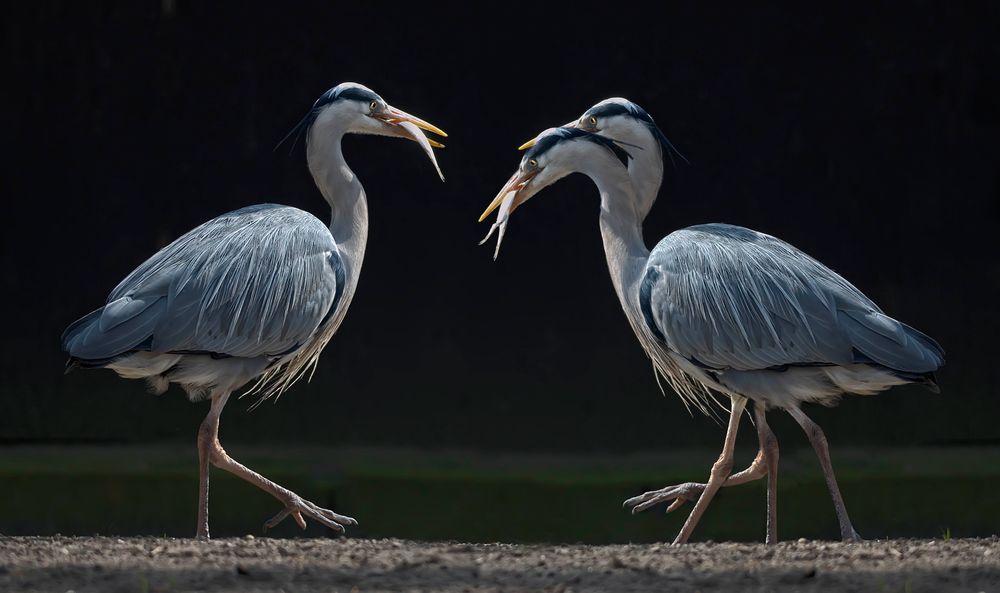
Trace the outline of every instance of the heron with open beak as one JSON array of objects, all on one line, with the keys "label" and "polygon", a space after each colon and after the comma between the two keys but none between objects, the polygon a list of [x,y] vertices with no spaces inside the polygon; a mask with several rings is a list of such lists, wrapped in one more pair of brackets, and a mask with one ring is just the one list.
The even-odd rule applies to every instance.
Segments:
[{"label": "heron with open beak", "polygon": [[220,415],[231,393],[254,381],[250,392],[260,401],[278,396],[316,365],[321,352],[341,324],[354,295],[362,265],[368,236],[368,211],[365,190],[344,159],[340,143],[345,134],[370,134],[403,138],[419,143],[443,181],[432,147],[443,145],[424,136],[423,130],[446,136],[438,127],[390,105],[371,89],[356,83],[342,83],[323,93],[289,135],[305,134],[308,166],[316,185],[332,210],[329,225],[301,209],[273,204],[251,206],[219,216],[185,234],[141,264],[113,290],[105,305],[71,324],[62,335],[62,347],[70,356],[68,368],[109,368],[125,378],[147,380],[154,392],[163,393],[171,383],[179,384],[193,401],[208,399],[212,403],[197,438],[200,465],[197,537],[209,538],[208,503],[210,465],[221,468],[253,484],[276,498],[284,508],[264,525],[271,528],[289,515],[304,529],[306,516],[338,532],[357,521],[312,503],[232,459],[222,447],[218,438]]},{"label": "heron with open beak", "polygon": [[[687,483],[648,492],[624,502],[634,513],[665,502],[671,512],[690,500],[696,503],[673,543],[686,543],[719,488],[768,476],[766,543],[777,542],[776,480],[778,456],[777,441],[767,424],[765,412],[773,408],[784,409],[801,425],[818,455],[845,542],[857,540],[835,477],[824,432],[800,409],[803,403],[835,404],[843,394],[871,395],[900,384],[917,383],[936,391],[934,372],[944,364],[944,351],[932,338],[889,316],[848,281],[802,251],[770,235],[728,224],[702,224],[673,232],[648,251],[642,236],[642,222],[655,200],[662,176],[662,152],[675,150],[646,112],[623,98],[601,101],[568,127],[549,129],[529,142],[517,170],[486,209],[480,221],[497,209],[497,218],[486,239],[499,229],[497,252],[512,211],[550,184],[574,172],[583,173],[596,183],[601,200],[600,228],[612,282],[628,320],[654,367],[686,404],[708,414],[719,393],[730,399],[730,417],[722,451],[705,484]],[[761,451],[749,469],[731,475],[736,434],[743,411],[752,400]]]}]

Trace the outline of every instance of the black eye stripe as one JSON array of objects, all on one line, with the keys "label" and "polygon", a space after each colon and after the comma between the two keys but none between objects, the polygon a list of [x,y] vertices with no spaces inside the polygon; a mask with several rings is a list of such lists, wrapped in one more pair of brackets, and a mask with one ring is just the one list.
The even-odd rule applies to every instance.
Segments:
[{"label": "black eye stripe", "polygon": [[[381,102],[381,97],[375,93],[369,90],[356,87],[349,87],[342,90],[330,99],[326,104],[341,100],[353,100],[366,103],[370,103],[372,101]],[[330,94],[333,89],[327,93]]]},{"label": "black eye stripe", "polygon": [[619,115],[631,117],[643,123],[657,139],[668,156],[672,159],[675,154],[687,163],[687,158],[677,150],[655,123],[652,117],[638,105],[630,101],[625,102],[611,102],[598,105],[585,112],[583,116],[608,117]]},{"label": "black eye stripe", "polygon": [[591,108],[584,114],[585,116],[608,117],[619,115],[632,117],[636,119],[640,120],[648,125],[653,125],[652,117],[644,110],[636,104],[630,102],[626,103],[611,102],[602,104]]},{"label": "black eye stripe", "polygon": [[374,101],[380,104],[383,102],[380,96],[370,90],[358,87],[350,86],[343,88],[338,86],[330,89],[323,93],[314,103],[312,107],[294,128],[279,142],[278,147],[294,134],[296,142],[303,133],[308,131],[314,123],[320,112],[329,105],[342,100],[353,100],[369,104]]},{"label": "black eye stripe", "polygon": [[609,149],[625,164],[631,156],[613,141],[603,136],[585,131],[578,128],[558,128],[539,139],[534,145],[524,156],[525,162],[536,161],[543,155],[561,142],[581,139],[596,143]]}]

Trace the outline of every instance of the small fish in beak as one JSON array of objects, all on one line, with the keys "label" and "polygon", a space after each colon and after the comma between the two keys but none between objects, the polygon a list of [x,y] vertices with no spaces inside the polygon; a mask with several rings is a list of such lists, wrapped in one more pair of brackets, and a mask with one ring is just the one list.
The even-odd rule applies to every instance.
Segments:
[{"label": "small fish in beak", "polygon": [[514,205],[517,195],[517,191],[509,191],[504,196],[497,210],[497,217],[487,234],[478,244],[482,245],[487,242],[494,233],[498,231],[498,236],[493,258],[494,262],[498,257],[501,244],[504,237],[506,227],[508,223],[509,217],[515,206]]},{"label": "small fish in beak", "polygon": [[419,144],[433,164],[442,182],[446,180],[437,162],[432,146],[436,145],[443,147],[441,144],[427,138],[418,126],[408,121],[400,121],[395,124],[405,132],[405,136],[413,140]]},{"label": "small fish in beak", "polygon": [[411,139],[418,143],[431,160],[441,180],[445,179],[431,147],[443,148],[444,145],[434,140],[428,139],[421,130],[425,130],[443,137],[448,137],[444,131],[424,120],[389,105],[385,105],[381,110],[373,113],[372,117],[381,121],[390,126],[398,128],[399,136]]},{"label": "small fish in beak", "polygon": [[510,215],[515,209],[529,199],[535,193],[529,189],[525,191],[532,179],[539,173],[538,169],[524,171],[520,170],[515,172],[479,218],[480,223],[495,210],[498,210],[497,218],[486,236],[480,243],[480,246],[487,241],[495,231],[499,231],[498,239],[494,255],[494,260],[498,258],[499,250]]}]

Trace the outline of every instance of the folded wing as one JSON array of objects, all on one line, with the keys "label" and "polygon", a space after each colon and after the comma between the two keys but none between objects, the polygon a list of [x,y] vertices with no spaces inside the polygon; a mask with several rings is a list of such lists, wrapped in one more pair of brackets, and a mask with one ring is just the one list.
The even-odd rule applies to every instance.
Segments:
[{"label": "folded wing", "polygon": [[105,364],[127,353],[138,351],[209,354],[215,357],[278,357],[294,351],[304,344],[335,309],[344,284],[343,263],[328,228],[313,216],[296,208],[266,204],[230,212],[209,221],[187,233],[143,263],[113,290],[105,306],[72,324],[63,335],[63,348],[84,364]]},{"label": "folded wing", "polygon": [[760,370],[802,366],[876,364],[898,373],[916,376],[932,372],[943,364],[945,354],[939,345],[924,334],[884,314],[871,300],[833,271],[792,246],[769,235],[732,225],[712,224],[687,228],[670,234],[652,251],[640,289],[640,303],[648,329],[670,349],[700,367],[708,369]]}]

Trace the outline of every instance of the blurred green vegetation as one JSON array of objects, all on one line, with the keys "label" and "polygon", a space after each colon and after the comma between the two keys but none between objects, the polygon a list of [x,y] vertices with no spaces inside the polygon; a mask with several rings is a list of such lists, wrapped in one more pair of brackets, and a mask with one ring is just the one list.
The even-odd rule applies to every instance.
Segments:
[{"label": "blurred green vegetation", "polygon": [[[349,532],[354,537],[399,537],[429,540],[610,543],[670,541],[691,506],[666,516],[661,508],[631,517],[620,505],[626,497],[672,483],[703,479],[717,452],[706,450],[680,450],[627,455],[504,454],[377,448],[258,447],[232,444],[226,448],[239,460],[313,501],[357,518],[361,524]],[[0,532],[7,534],[94,534],[190,536],[194,530],[197,488],[194,448],[175,444],[133,446],[21,446],[0,448]],[[1000,510],[994,494],[1000,489],[1000,448],[851,448],[833,452],[843,494],[856,527],[867,538],[910,536],[939,537],[946,531],[955,537],[992,535],[1000,531]],[[792,450],[782,455],[779,482],[779,533],[782,538],[837,538],[838,530],[829,497],[811,450]],[[269,496],[221,471],[212,470],[211,525],[215,536],[260,534],[263,521],[280,509]],[[723,489],[696,531],[697,539],[758,541],[764,536],[764,483]],[[302,533],[290,522],[269,532],[277,536],[293,536]],[[327,531],[311,524],[305,535],[322,537]],[[740,450],[738,463],[749,463],[754,451]]]}]

